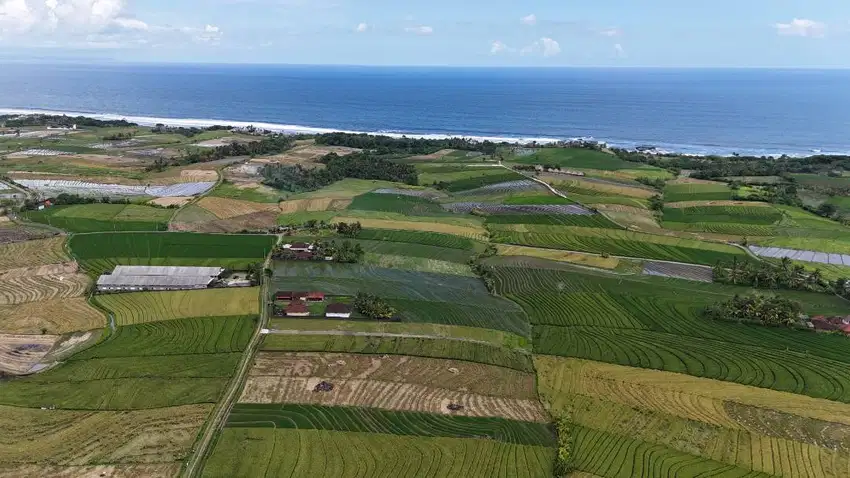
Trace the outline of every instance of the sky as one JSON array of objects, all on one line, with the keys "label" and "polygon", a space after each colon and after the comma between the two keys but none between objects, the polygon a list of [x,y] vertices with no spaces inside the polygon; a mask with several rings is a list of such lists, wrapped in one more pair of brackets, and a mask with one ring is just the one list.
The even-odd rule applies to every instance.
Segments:
[{"label": "sky", "polygon": [[850,68],[850,0],[714,0],[707,2],[672,0],[596,0],[583,2],[560,0],[306,0],[0,0],[0,61],[141,62],[259,63],[296,64],[485,66],[732,67]]}]

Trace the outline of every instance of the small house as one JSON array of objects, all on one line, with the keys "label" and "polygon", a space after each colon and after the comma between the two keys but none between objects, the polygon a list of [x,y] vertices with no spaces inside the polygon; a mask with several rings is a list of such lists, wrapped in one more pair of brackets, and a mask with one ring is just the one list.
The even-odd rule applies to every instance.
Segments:
[{"label": "small house", "polygon": [[314,256],[315,255],[311,252],[306,251],[302,251],[300,252],[296,252],[294,256],[295,260],[307,261],[312,260]]},{"label": "small house", "polygon": [[352,311],[351,306],[341,303],[332,303],[327,306],[325,310],[325,316],[329,318],[350,318]]},{"label": "small house", "polygon": [[325,298],[325,294],[321,292],[308,292],[306,295],[306,301],[309,302],[323,302]]},{"label": "small house", "polygon": [[278,291],[275,295],[275,300],[282,301],[289,301],[293,300],[293,292],[291,291]]},{"label": "small house", "polygon": [[306,317],[310,315],[309,309],[306,303],[299,301],[295,301],[286,306],[285,312],[287,317]]},{"label": "small house", "polygon": [[312,246],[309,244],[302,242],[295,242],[290,245],[289,250],[295,252],[309,252],[312,250]]}]

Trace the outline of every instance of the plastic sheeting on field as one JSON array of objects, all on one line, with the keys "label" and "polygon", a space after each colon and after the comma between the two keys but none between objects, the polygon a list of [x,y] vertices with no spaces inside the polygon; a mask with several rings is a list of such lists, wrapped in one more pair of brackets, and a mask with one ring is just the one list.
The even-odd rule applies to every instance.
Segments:
[{"label": "plastic sheeting on field", "polygon": [[790,249],[775,247],[749,246],[750,251],[759,256],[773,258],[782,258],[787,257],[794,260],[827,264],[850,266],[850,255],[826,253],[822,252]]},{"label": "plastic sheeting on field", "polygon": [[192,182],[163,186],[137,186],[114,184],[106,184],[68,180],[43,180],[19,179],[14,181],[24,187],[42,193],[56,194],[65,193],[86,196],[142,196],[165,197],[192,196],[204,193],[214,186],[215,182]]}]

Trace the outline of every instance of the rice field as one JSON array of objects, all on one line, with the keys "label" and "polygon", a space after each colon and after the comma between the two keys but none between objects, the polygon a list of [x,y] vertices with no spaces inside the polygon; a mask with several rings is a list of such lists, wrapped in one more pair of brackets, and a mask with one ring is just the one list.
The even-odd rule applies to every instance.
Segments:
[{"label": "rice field", "polygon": [[468,438],[484,439],[521,445],[544,446],[554,446],[554,436],[545,424],[502,419],[498,418],[470,417],[349,407],[310,406],[290,404],[236,404],[225,426],[232,427],[291,429],[378,433],[405,436]]},{"label": "rice field", "polygon": [[281,214],[289,214],[301,212],[340,211],[346,209],[351,203],[351,198],[341,198],[325,197],[323,198],[296,199],[279,202],[278,207]]},{"label": "rice field", "polygon": [[31,240],[19,242],[0,244],[0,271],[19,268],[52,264],[64,262],[69,260],[68,254],[64,251],[65,237],[55,237],[51,238]]},{"label": "rice field", "polygon": [[469,266],[461,261],[449,261],[401,255],[384,254],[371,252],[366,252],[360,263],[366,265],[378,267],[423,272],[455,275],[471,277],[477,277]]},{"label": "rice field", "polygon": [[[185,459],[189,453],[196,435],[211,409],[212,405],[189,405],[148,410],[91,412],[87,411],[46,410],[0,406],[0,432],[4,446],[0,448],[0,470],[12,464],[37,463],[79,467],[84,465],[104,463],[123,464],[168,463]],[[54,473],[21,474],[16,476],[64,476],[58,471]],[[81,474],[68,470],[68,476]],[[143,474],[135,476],[155,476]]]},{"label": "rice field", "polygon": [[[366,234],[367,237],[377,237],[377,240],[360,239],[361,235],[353,241],[362,246],[365,252],[370,253],[395,256],[402,255],[413,258],[431,259],[466,264],[474,252],[470,249],[451,248],[413,243],[386,241],[390,237],[379,234]],[[444,238],[436,237],[434,242],[438,242]],[[449,236],[446,244],[453,239]],[[462,238],[457,238],[462,242]]]},{"label": "rice field", "polygon": [[509,181],[486,185],[481,187],[455,193],[454,196],[498,195],[514,194],[514,193],[530,191],[546,192],[548,190],[545,187],[535,181],[527,179],[519,179],[517,180]]},{"label": "rice field", "polygon": [[617,196],[641,199],[647,199],[657,194],[657,192],[649,188],[610,181],[592,179],[566,175],[548,174],[541,174],[540,179],[552,185],[560,191],[570,193],[589,196]]},{"label": "rice field", "polygon": [[362,230],[357,237],[360,240],[383,241],[394,243],[416,244],[463,250],[465,251],[474,249],[479,244],[474,241],[465,237],[435,232],[406,230],[376,229],[367,229]]},{"label": "rice field", "polygon": [[260,428],[225,428],[203,472],[203,477],[262,476],[273,474],[279,476],[332,476],[341,478],[356,477],[366,478],[392,476],[415,478],[453,476],[476,478],[550,478],[554,452],[554,448],[523,445],[514,445],[492,440],[434,437],[414,437],[372,433]]},{"label": "rice field", "polygon": [[406,355],[420,357],[460,360],[504,367],[526,372],[531,371],[531,364],[529,355],[523,351],[513,350],[487,344],[449,340],[398,337],[326,335],[265,335],[262,344],[262,351],[356,353],[382,355]]},{"label": "rice field", "polygon": [[[447,178],[444,189],[451,193],[474,190],[480,192],[482,187],[525,179],[522,175],[499,168],[499,169],[490,170],[480,167],[478,171],[474,171],[466,176],[458,179]],[[422,176],[426,176],[427,175],[420,175],[420,183],[427,184],[423,182]]]},{"label": "rice field", "polygon": [[79,297],[83,295],[91,282],[87,275],[80,274],[71,274],[67,275],[50,275],[18,277],[0,280],[0,306],[18,305],[32,302]]},{"label": "rice field", "polygon": [[278,211],[278,205],[270,203],[258,203],[247,201],[208,196],[201,199],[197,202],[198,206],[208,211],[220,219],[226,219],[244,215],[267,211]]},{"label": "rice field", "polygon": [[499,307],[495,306],[485,307],[477,305],[404,299],[390,299],[388,302],[397,309],[404,322],[441,324],[455,326],[463,326],[498,330],[525,336],[530,335],[530,327],[524,313],[511,303],[509,307]]},{"label": "rice field", "polygon": [[218,317],[248,315],[255,315],[259,313],[259,288],[236,288],[234,289],[211,289],[184,291],[152,292],[142,292],[102,295],[97,296],[93,299],[98,305],[113,313],[117,325],[122,326],[177,319],[200,317]]},{"label": "rice field", "polygon": [[700,182],[668,183],[664,190],[663,195],[665,202],[698,201],[706,201],[731,200],[733,195],[732,191],[726,183],[712,182],[704,182]]},{"label": "rice field", "polygon": [[[638,169],[644,168],[642,164],[626,162],[611,154],[590,149],[572,148],[540,148],[533,155],[510,158],[510,161],[523,164],[546,165],[552,165],[564,168],[590,168],[602,170]],[[644,167],[648,169],[658,169],[651,167]]]},{"label": "rice field", "polygon": [[106,318],[103,313],[89,305],[85,297],[74,297],[45,300],[14,305],[0,305],[0,330],[7,333],[30,334],[40,334],[44,331],[49,334],[59,335],[77,331],[92,330],[102,328],[106,325]]},{"label": "rice field", "polygon": [[510,245],[497,245],[498,255],[507,256],[525,256],[570,263],[591,267],[612,270],[618,267],[621,260],[615,257],[603,257],[599,255],[572,252],[553,249],[546,249],[530,247]]},{"label": "rice field", "polygon": [[333,217],[334,222],[360,222],[363,228],[374,229],[383,229],[422,232],[430,232],[442,234],[454,235],[477,241],[486,240],[487,234],[487,230],[480,226],[466,225],[460,225],[441,222],[433,222],[405,220],[363,218],[344,214],[342,215]]},{"label": "rice field", "polygon": [[415,196],[368,193],[355,197],[347,209],[356,210],[377,211],[395,213],[407,215],[442,215],[447,213],[439,204],[429,199]]},{"label": "rice field", "polygon": [[656,235],[622,230],[543,225],[516,225],[496,228],[494,224],[491,228],[491,239],[496,243],[565,250],[598,254],[606,253],[615,256],[632,257],[709,265],[714,265],[718,261],[728,261],[735,257],[741,260],[749,260],[746,252],[734,246],[683,238]]},{"label": "rice field", "polygon": [[75,233],[82,233],[112,231],[163,231],[167,230],[169,220],[176,210],[131,204],[83,204],[85,205],[56,206],[40,211],[33,211],[22,214],[26,219],[31,221],[49,225]]},{"label": "rice field", "polygon": [[487,217],[486,224],[488,227],[495,224],[522,224],[555,225],[589,228],[600,228],[621,229],[621,227],[611,221],[601,214],[594,214],[582,208],[584,212],[580,213],[562,212],[553,211],[540,214],[494,214]]}]

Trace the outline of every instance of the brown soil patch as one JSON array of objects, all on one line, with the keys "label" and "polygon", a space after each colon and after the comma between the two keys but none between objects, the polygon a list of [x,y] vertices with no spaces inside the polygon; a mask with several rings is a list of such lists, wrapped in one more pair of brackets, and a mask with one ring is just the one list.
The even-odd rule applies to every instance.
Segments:
[{"label": "brown soil patch", "polygon": [[334,379],[353,379],[408,383],[470,393],[532,400],[536,398],[534,375],[500,367],[461,361],[403,356],[382,356],[353,354],[260,352],[257,356],[250,372],[251,377],[272,376],[303,378],[315,376],[328,377]]},{"label": "brown soil patch", "polygon": [[178,462],[174,464],[117,465],[75,466],[36,465],[32,464],[0,467],[0,478],[48,477],[55,478],[171,478],[178,475],[181,466]]},{"label": "brown soil patch", "polygon": [[201,199],[197,204],[201,207],[209,211],[220,219],[228,219],[255,213],[269,211],[278,211],[277,204],[260,203],[209,196]]},{"label": "brown soil patch", "polygon": [[599,211],[610,212],[617,212],[637,215],[640,216],[653,216],[653,212],[649,210],[641,208],[630,206],[614,204],[594,204],[593,207]]},{"label": "brown soil patch", "polygon": [[246,230],[250,231],[259,230],[266,230],[277,225],[278,212],[274,211],[266,211],[246,215],[212,221],[191,223],[181,222],[174,222],[169,224],[169,231],[190,232],[217,233],[237,233]]},{"label": "brown soil patch", "polygon": [[[293,403],[338,406],[353,406],[379,408],[389,410],[415,411],[439,414],[451,414],[478,417],[501,417],[517,420],[541,422],[548,422],[549,418],[537,400],[524,400],[487,396],[407,383],[352,379],[336,379],[329,377],[297,378],[265,376],[249,378],[239,402],[256,403]],[[335,386],[331,392],[315,392],[314,387],[322,381],[329,381]],[[446,408],[449,403],[462,404],[464,408],[453,413]]]},{"label": "brown soil patch", "polygon": [[[54,233],[42,229],[14,224],[6,223],[0,225],[0,246],[15,242],[20,242],[39,239],[47,237],[54,236]],[[4,249],[0,248],[0,252]]]},{"label": "brown soil patch", "polygon": [[260,138],[255,138],[227,137],[222,137],[224,138],[213,139],[199,142],[194,144],[195,146],[212,148],[229,145],[234,142],[241,143],[250,143],[260,141]]},{"label": "brown soil patch", "polygon": [[61,336],[54,335],[18,335],[0,334],[0,372],[18,375],[26,374],[44,358]]},{"label": "brown soil patch", "polygon": [[214,182],[218,180],[218,172],[214,170],[188,169],[180,171],[180,178],[186,182]]},{"label": "brown soil patch", "polygon": [[432,160],[438,160],[456,151],[457,150],[451,149],[444,149],[427,155],[423,155],[413,156],[408,159],[415,160],[421,160],[425,161]]},{"label": "brown soil patch", "polygon": [[719,200],[712,201],[685,201],[669,203],[665,203],[664,208],[684,208],[693,207],[716,206],[735,206],[758,207],[772,207],[770,204],[761,202],[747,201]]},{"label": "brown soil patch", "polygon": [[62,276],[75,274],[78,270],[78,264],[74,261],[62,263],[45,265],[34,267],[10,269],[4,271],[0,271],[0,280],[6,280],[23,277],[47,276],[50,275]]},{"label": "brown soil patch", "polygon": [[174,206],[181,207],[188,203],[194,199],[191,195],[190,197],[165,197],[159,198],[149,201],[149,205],[150,204],[163,207],[169,207]]},{"label": "brown soil patch", "polygon": [[74,297],[72,298],[56,299],[37,302],[32,302],[16,305],[0,305],[0,330],[7,333],[30,334],[41,334],[43,329],[49,334],[58,334],[102,328],[106,325],[106,318],[101,312],[89,305],[84,297]]},{"label": "brown soil patch", "polygon": [[352,199],[337,199],[324,197],[326,198],[307,199],[303,199],[279,202],[278,206],[281,213],[286,214],[305,211],[312,212],[334,210],[343,210],[351,204]]},{"label": "brown soil patch", "polygon": [[318,159],[331,153],[334,153],[340,156],[345,156],[362,151],[361,149],[338,146],[323,146],[310,144],[308,145],[298,146],[284,153],[276,155],[253,159],[252,162],[263,163],[278,163],[288,165],[298,165],[308,166],[323,167],[325,166],[317,162]]},{"label": "brown soil patch", "polygon": [[69,274],[67,275],[56,275],[26,276],[0,280],[0,305],[15,305],[52,299],[78,297],[83,295],[91,280],[84,274]]},{"label": "brown soil patch", "polygon": [[365,228],[426,231],[453,234],[474,239],[481,240],[486,238],[487,231],[483,228],[429,222],[399,221],[378,219],[352,218],[342,216],[334,218],[335,222],[359,222]]}]

